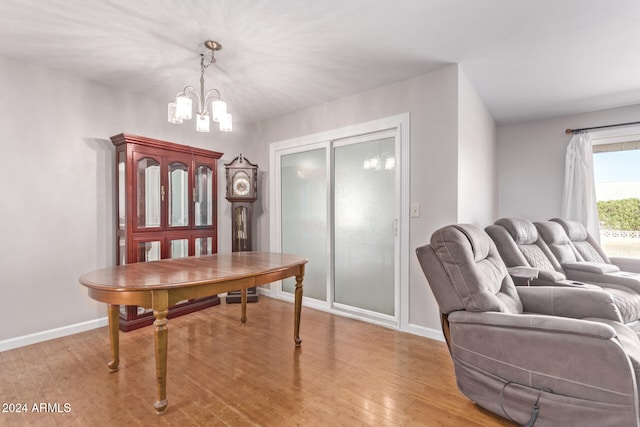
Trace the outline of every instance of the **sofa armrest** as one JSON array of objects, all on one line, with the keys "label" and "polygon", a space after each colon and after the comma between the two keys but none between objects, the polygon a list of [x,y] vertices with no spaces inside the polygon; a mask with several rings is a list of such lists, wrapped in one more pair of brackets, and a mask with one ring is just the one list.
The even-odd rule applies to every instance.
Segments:
[{"label": "sofa armrest", "polygon": [[516,266],[508,268],[508,273],[512,278],[515,284],[519,286],[524,285],[529,286],[532,280],[537,279],[538,275],[538,269],[533,267],[525,266]]},{"label": "sofa armrest", "polygon": [[567,263],[562,266],[565,270],[572,270],[591,273],[600,274],[614,273],[620,271],[620,268],[613,264],[590,262],[582,261],[580,262],[575,262]]},{"label": "sofa armrest", "polygon": [[569,280],[565,279],[561,280],[549,280],[549,277],[545,278],[539,278],[530,281],[530,286],[539,287],[549,286],[556,287],[563,287],[583,289],[602,289],[602,287],[598,285],[590,283],[586,283],[573,280]]},{"label": "sofa armrest", "polygon": [[508,273],[514,278],[518,278],[530,280],[538,278],[539,270],[536,268],[525,266],[517,266],[515,267],[508,268]]},{"label": "sofa armrest", "polygon": [[607,340],[614,338],[616,335],[615,330],[609,325],[595,321],[536,314],[512,314],[496,312],[478,312],[456,311],[449,314],[448,318],[449,324],[470,324],[483,325],[493,327],[504,327],[516,329],[529,330],[546,331],[552,333],[562,333],[592,337]]},{"label": "sofa armrest", "polygon": [[551,270],[539,270],[537,279],[542,281],[549,282],[559,282],[566,279],[566,277],[563,273]]},{"label": "sofa armrest", "polygon": [[523,305],[523,310],[528,313],[532,313],[581,319],[591,317],[600,318],[622,322],[622,316],[611,295],[603,290],[595,289],[584,289],[567,287],[547,286],[525,288],[519,287],[518,292]]},{"label": "sofa armrest", "polygon": [[640,273],[640,259],[636,258],[624,257],[610,257],[610,261],[620,269],[620,270],[630,272],[636,273]]}]

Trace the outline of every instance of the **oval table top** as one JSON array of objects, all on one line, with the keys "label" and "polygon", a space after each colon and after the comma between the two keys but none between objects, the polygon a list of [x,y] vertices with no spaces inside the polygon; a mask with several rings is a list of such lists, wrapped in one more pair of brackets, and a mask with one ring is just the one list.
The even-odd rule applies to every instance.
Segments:
[{"label": "oval table top", "polygon": [[202,284],[208,284],[270,273],[298,266],[307,263],[307,259],[297,255],[266,252],[234,252],[194,257],[189,257],[137,263],[101,269],[83,275],[78,279],[82,285],[92,289],[112,291],[126,291],[171,289]]}]

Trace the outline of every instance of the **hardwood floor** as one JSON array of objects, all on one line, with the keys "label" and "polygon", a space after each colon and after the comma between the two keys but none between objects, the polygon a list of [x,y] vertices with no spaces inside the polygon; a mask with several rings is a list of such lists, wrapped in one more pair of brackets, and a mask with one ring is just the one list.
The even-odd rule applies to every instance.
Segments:
[{"label": "hardwood floor", "polygon": [[[169,321],[168,386],[169,407],[165,415],[157,416],[153,408],[156,387],[152,329],[148,327],[120,335],[120,371],[110,374],[106,366],[110,354],[107,327],[0,353],[0,404],[27,404],[27,413],[0,413],[0,425],[9,426],[195,425],[204,426],[507,426],[514,425],[476,406],[457,391],[451,361],[444,343],[337,316],[303,307],[301,325],[302,348],[296,349],[293,342],[293,304],[261,296],[259,302],[248,306],[248,322],[240,323],[240,304],[224,304]],[[34,408],[55,412],[35,412]]]}]

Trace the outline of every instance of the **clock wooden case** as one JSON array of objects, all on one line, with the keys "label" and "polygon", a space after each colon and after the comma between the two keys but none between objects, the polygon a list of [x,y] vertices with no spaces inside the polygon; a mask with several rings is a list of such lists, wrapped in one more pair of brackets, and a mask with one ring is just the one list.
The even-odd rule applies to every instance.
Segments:
[{"label": "clock wooden case", "polygon": [[[225,165],[226,171],[226,199],[231,202],[232,238],[232,252],[253,250],[253,204],[258,197],[257,188],[257,180],[258,166],[240,155]],[[256,287],[247,289],[247,302],[256,302],[258,298]],[[240,302],[240,292],[230,292],[226,299],[227,303]]]},{"label": "clock wooden case", "polygon": [[232,202],[253,202],[258,198],[257,187],[257,177],[258,165],[252,163],[241,154],[229,163],[225,164],[226,172],[226,199]]},{"label": "clock wooden case", "polygon": [[[117,261],[119,265],[163,259],[212,254],[217,252],[217,162],[222,153],[130,134],[119,134],[110,138],[116,148],[117,230],[116,237]],[[151,311],[135,306],[122,306],[120,316],[120,330],[127,331],[150,325],[154,319]],[[170,309],[168,317],[174,317],[219,304],[219,296],[180,302]]]}]

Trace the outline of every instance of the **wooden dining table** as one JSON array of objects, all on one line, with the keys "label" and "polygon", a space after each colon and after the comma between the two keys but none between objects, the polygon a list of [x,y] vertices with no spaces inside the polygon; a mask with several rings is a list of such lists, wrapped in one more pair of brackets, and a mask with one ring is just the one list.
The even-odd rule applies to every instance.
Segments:
[{"label": "wooden dining table", "polygon": [[157,399],[154,404],[155,411],[160,415],[166,411],[168,403],[166,388],[167,379],[168,325],[167,313],[170,307],[181,301],[209,296],[237,290],[241,290],[241,322],[246,322],[247,289],[295,276],[294,307],[294,343],[300,347],[301,341],[299,333],[305,266],[307,259],[296,255],[264,252],[235,252],[221,254],[137,263],[102,269],[82,275],[79,279],[80,283],[88,288],[90,298],[108,304],[108,316],[111,351],[111,360],[107,365],[111,372],[117,371],[119,363],[119,319],[120,305],[135,305],[152,309],[154,317],[154,339],[157,391]]}]

